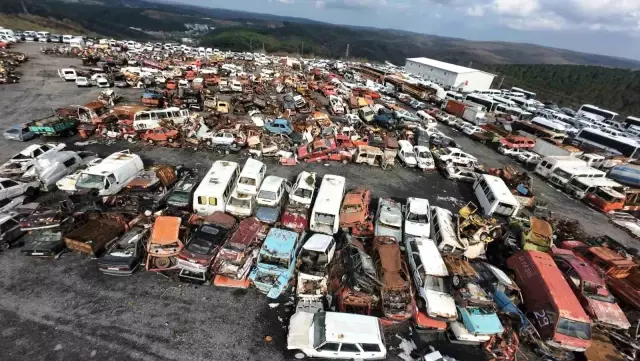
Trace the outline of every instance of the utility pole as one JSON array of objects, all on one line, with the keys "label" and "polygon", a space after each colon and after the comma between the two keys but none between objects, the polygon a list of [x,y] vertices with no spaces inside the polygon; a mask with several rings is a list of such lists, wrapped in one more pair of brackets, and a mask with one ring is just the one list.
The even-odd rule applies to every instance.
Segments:
[{"label": "utility pole", "polygon": [[350,44],[347,44],[345,57],[345,61],[348,61],[349,56],[349,52]]}]

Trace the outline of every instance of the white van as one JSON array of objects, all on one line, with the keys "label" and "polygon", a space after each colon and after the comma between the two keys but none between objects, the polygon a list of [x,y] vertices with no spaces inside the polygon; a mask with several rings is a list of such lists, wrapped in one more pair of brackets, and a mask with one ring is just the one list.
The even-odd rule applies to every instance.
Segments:
[{"label": "white van", "polygon": [[260,161],[250,158],[246,162],[241,172],[237,182],[237,188],[238,192],[246,194],[255,195],[258,193],[266,172],[266,165]]},{"label": "white van", "polygon": [[475,182],[473,186],[474,192],[481,208],[483,209],[485,216],[491,216],[497,214],[509,217],[516,215],[520,208],[520,204],[514,196],[501,178],[483,173]]},{"label": "white van", "polygon": [[437,126],[437,122],[435,118],[428,114],[423,110],[420,110],[416,112],[416,116],[420,119],[422,120],[424,126],[427,127],[433,127]]},{"label": "white van", "polygon": [[194,193],[193,197],[193,209],[195,214],[202,215],[209,215],[217,211],[224,212],[229,198],[234,188],[239,175],[239,166],[236,162],[222,161],[216,161],[204,177],[202,181]]},{"label": "white van", "polygon": [[417,166],[417,159],[415,154],[413,150],[413,147],[409,141],[405,140],[399,140],[398,143],[400,149],[397,154],[398,159],[406,166],[412,168]]},{"label": "white van", "polygon": [[459,242],[455,228],[456,226],[451,211],[440,207],[432,206],[431,209],[431,235],[439,250],[443,254],[455,254],[459,255],[465,253],[469,245],[460,241]]},{"label": "white van", "polygon": [[129,150],[124,150],[110,155],[101,162],[82,171],[79,176],[75,186],[77,190],[97,190],[100,196],[116,195],[120,191],[145,168],[140,157],[135,154],[131,154]]},{"label": "white van", "polygon": [[323,177],[310,218],[310,230],[316,232],[333,235],[339,231],[339,216],[341,204],[346,190],[346,179],[340,176],[327,174]]},{"label": "white van", "polygon": [[75,38],[75,36],[71,35],[63,35],[62,38],[63,43],[69,44],[71,41],[71,40]]},{"label": "white van", "polygon": [[282,205],[281,203],[283,199],[286,199],[286,195],[291,188],[291,184],[285,179],[281,177],[270,175],[265,178],[256,197],[256,201],[258,205],[270,207],[277,207]]},{"label": "white van", "polygon": [[549,176],[548,181],[553,184],[563,189],[572,179],[577,177],[584,178],[604,178],[606,173],[586,165],[568,164],[570,165],[560,165],[553,170]]},{"label": "white van", "polygon": [[536,165],[535,172],[539,175],[547,179],[553,171],[560,166],[579,165],[586,165],[586,162],[576,157],[568,156],[549,156],[544,158]]},{"label": "white van", "polygon": [[290,319],[287,338],[287,348],[294,351],[294,358],[299,359],[307,357],[313,357],[329,359],[344,359],[371,360],[384,359],[387,353],[382,326],[377,317],[363,315],[333,312],[320,312],[312,313],[298,310]]},{"label": "white van", "polygon": [[159,121],[163,119],[172,121],[176,125],[181,125],[188,119],[190,115],[188,110],[174,107],[163,109],[157,109],[137,112],[134,116],[133,125],[136,130],[154,129],[160,127]]},{"label": "white van", "polygon": [[15,37],[15,34],[13,30],[7,29],[0,29],[0,35],[3,35]]},{"label": "white van", "polygon": [[66,81],[71,81],[75,82],[75,81],[78,76],[78,75],[75,70],[76,69],[68,68],[65,68],[58,70],[58,75]]}]

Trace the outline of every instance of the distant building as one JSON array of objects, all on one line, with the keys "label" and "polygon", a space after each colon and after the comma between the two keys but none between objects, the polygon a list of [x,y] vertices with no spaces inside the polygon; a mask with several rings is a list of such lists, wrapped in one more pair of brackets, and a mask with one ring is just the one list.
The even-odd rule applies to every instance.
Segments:
[{"label": "distant building", "polygon": [[420,58],[406,58],[405,71],[421,78],[440,84],[440,85],[465,92],[470,92],[476,90],[490,89],[492,83],[495,76],[496,75],[482,71],[453,64],[447,63],[432,59],[422,57]]}]

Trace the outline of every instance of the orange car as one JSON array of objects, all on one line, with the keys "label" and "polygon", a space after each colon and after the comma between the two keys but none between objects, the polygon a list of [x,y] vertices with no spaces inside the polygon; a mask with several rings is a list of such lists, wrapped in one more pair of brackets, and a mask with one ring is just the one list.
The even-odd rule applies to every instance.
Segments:
[{"label": "orange car", "polygon": [[150,238],[147,245],[147,257],[145,265],[146,270],[151,271],[164,271],[170,269],[176,268],[176,258],[184,246],[182,242],[179,238],[181,219],[180,217],[162,216],[158,216],[155,221]]},{"label": "orange car", "polygon": [[352,229],[352,233],[356,236],[369,236],[373,235],[373,224],[369,212],[369,206],[371,197],[369,189],[353,189],[346,193],[340,212],[340,227]]},{"label": "orange car", "polygon": [[160,143],[167,142],[171,143],[178,139],[179,133],[177,130],[169,130],[162,128],[156,128],[150,129],[145,131],[144,133],[140,134],[140,138],[144,141],[150,144]]}]

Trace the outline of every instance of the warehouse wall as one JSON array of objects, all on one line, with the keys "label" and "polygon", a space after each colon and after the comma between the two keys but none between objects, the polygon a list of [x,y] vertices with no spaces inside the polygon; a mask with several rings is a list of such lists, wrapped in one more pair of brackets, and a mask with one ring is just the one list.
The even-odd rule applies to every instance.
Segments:
[{"label": "warehouse wall", "polygon": [[458,74],[447,71],[437,68],[411,61],[407,60],[405,66],[405,71],[425,79],[431,81],[438,83],[444,86],[453,86],[456,80]]},{"label": "warehouse wall", "polygon": [[472,72],[468,73],[458,74],[453,86],[462,88],[462,91],[469,92],[476,90],[483,90],[490,89],[495,75],[478,71],[479,72]]}]

